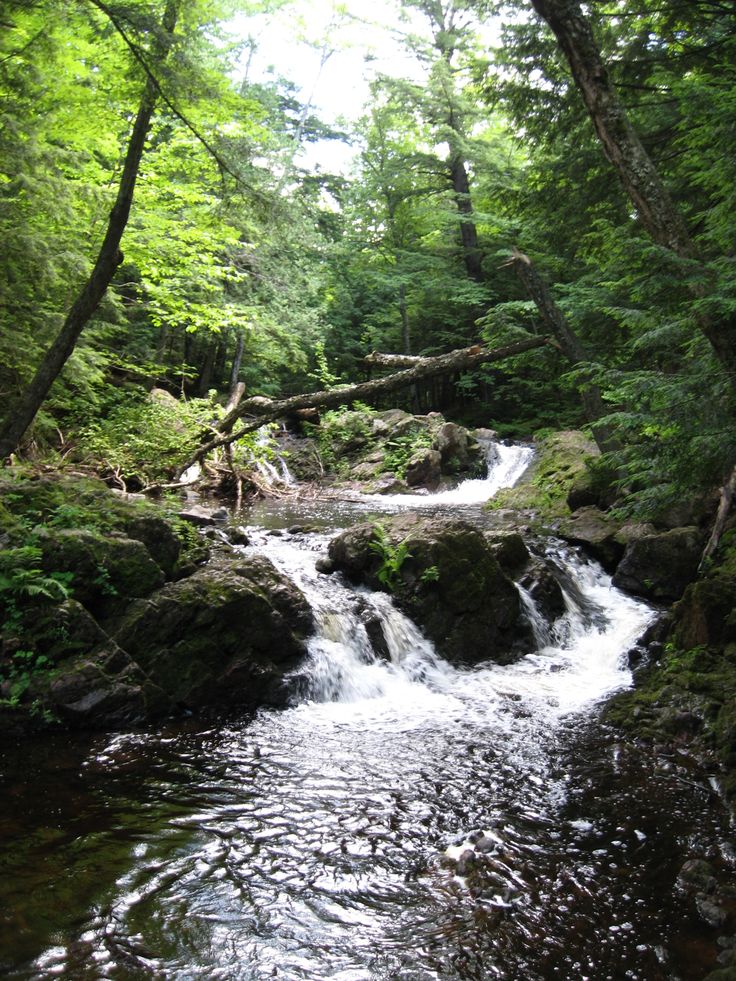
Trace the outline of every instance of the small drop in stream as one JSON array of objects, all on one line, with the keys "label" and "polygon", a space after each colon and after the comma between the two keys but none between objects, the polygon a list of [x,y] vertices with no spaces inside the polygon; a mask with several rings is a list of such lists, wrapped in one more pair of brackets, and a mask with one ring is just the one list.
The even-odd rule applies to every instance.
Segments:
[{"label": "small drop in stream", "polygon": [[[261,505],[243,515],[251,544],[295,580],[314,608],[318,625],[297,703],[284,712],[263,711],[216,728],[195,718],[136,733],[49,736],[6,745],[0,750],[2,871],[0,878],[0,973],[16,979],[263,979],[360,981],[454,979],[623,979],[696,981],[716,967],[717,938],[732,929],[733,910],[722,904],[723,924],[709,923],[677,876],[686,860],[705,858],[722,877],[732,874],[734,857],[725,811],[714,787],[679,754],[666,756],[621,740],[598,719],[604,697],[631,684],[625,654],[655,613],[615,589],[598,565],[554,541],[548,552],[561,572],[567,613],[547,632],[534,619],[534,600],[521,593],[539,649],[514,665],[458,669],[447,664],[387,595],[358,589],[314,569],[330,538],[346,524],[411,502],[366,499],[351,503],[326,501]],[[427,496],[411,506],[460,509],[471,520],[493,488],[486,482],[440,501]],[[503,447],[487,481],[512,483],[525,464],[526,447]],[[365,619],[380,621],[387,650],[376,656]],[[298,522],[320,530],[283,532]]]}]

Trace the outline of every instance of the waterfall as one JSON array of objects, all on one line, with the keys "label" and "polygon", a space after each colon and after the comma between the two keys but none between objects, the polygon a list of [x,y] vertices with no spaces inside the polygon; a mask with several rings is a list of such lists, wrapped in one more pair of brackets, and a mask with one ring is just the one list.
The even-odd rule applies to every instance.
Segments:
[{"label": "waterfall", "polygon": [[455,488],[434,493],[379,495],[364,495],[367,500],[380,502],[382,510],[399,510],[409,507],[422,509],[448,505],[461,507],[483,504],[497,493],[500,489],[513,486],[520,478],[531,462],[534,454],[533,446],[514,444],[508,445],[490,442],[487,446],[486,455],[487,472],[485,477],[461,481]]},{"label": "waterfall", "polygon": [[275,448],[270,426],[263,426],[257,432],[257,445],[263,449],[268,448],[273,455],[275,464],[269,460],[253,457],[256,468],[267,484],[272,485],[292,486],[295,482],[293,477],[289,470],[285,459]]},{"label": "waterfall", "polygon": [[[469,668],[458,669],[438,658],[432,644],[385,593],[353,588],[339,576],[322,576],[315,571],[315,553],[326,548],[330,535],[276,537],[251,529],[251,541],[300,587],[315,612],[317,631],[309,643],[310,661],[302,693],[311,704],[362,705],[362,711],[385,711],[390,704],[410,713],[423,704],[436,706],[438,696],[478,708],[477,693],[483,692],[483,712],[502,696],[535,701],[554,714],[576,709],[630,683],[630,673],[622,655],[643,631],[653,615],[649,608],[617,591],[601,567],[558,542],[550,542],[548,567],[559,581],[566,612],[551,625],[541,613],[528,590],[517,584],[523,610],[536,642],[536,651],[514,665],[504,667],[488,662]],[[456,489],[431,495],[397,495],[377,498],[384,509],[472,504],[484,501],[503,487],[512,486],[528,466],[534,453],[530,446],[491,444],[488,449],[489,471],[484,479],[465,480]]]}]

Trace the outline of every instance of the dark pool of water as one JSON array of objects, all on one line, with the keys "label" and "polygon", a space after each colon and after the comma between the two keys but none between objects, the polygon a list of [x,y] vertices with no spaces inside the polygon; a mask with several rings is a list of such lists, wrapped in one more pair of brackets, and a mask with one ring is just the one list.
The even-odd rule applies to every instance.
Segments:
[{"label": "dark pool of water", "polygon": [[[377,724],[326,724],[297,709],[280,715],[266,714],[220,730],[179,725],[136,735],[28,740],[3,748],[0,901],[0,972],[11,978],[139,978],[433,979],[700,979],[714,963],[719,931],[703,925],[690,898],[676,887],[677,872],[688,857],[707,856],[727,876],[731,856],[724,810],[710,787],[684,763],[622,745],[607,730],[576,722],[562,727],[551,746],[543,733],[525,731],[523,747],[453,719],[415,726],[402,734]],[[441,862],[443,851],[475,829],[493,829],[500,843],[480,883],[471,888]]]}]

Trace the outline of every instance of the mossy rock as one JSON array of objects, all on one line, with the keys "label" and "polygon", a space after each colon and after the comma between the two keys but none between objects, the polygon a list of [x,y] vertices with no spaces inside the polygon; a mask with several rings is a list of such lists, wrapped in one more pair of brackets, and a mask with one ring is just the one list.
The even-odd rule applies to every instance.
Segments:
[{"label": "mossy rock", "polygon": [[168,584],[148,599],[139,600],[130,607],[116,632],[115,641],[126,650],[173,702],[192,709],[204,706],[252,707],[283,704],[288,694],[284,676],[300,663],[305,653],[304,639],[313,629],[313,615],[302,593],[265,558],[253,556],[231,565],[210,565],[184,580]]},{"label": "mossy rock", "polygon": [[167,577],[178,576],[181,563],[205,561],[208,553],[200,540],[178,520],[159,506],[146,501],[129,499],[112,491],[99,479],[50,473],[36,478],[0,479],[0,535],[5,533],[13,540],[22,544],[30,529],[51,528],[62,530],[81,529],[105,535],[115,534],[141,541]]},{"label": "mossy rock", "polygon": [[672,601],[682,596],[686,586],[696,578],[703,547],[703,536],[696,527],[686,527],[632,539],[627,545],[624,555],[616,570],[613,581],[616,586],[657,601]]},{"label": "mossy rock", "polygon": [[48,529],[39,537],[42,551],[42,567],[45,572],[64,572],[72,575],[72,587],[75,598],[96,615],[106,616],[118,611],[128,599],[146,596],[164,583],[165,578],[161,569],[152,558],[144,544],[134,539],[113,537],[79,529]]},{"label": "mossy rock", "polygon": [[577,429],[550,434],[539,441],[535,458],[530,468],[515,487],[500,490],[486,506],[493,510],[507,509],[535,511],[546,520],[569,515],[571,510],[567,499],[575,487],[580,488],[583,484],[592,487],[594,478],[591,474],[590,465],[600,454],[597,445]]},{"label": "mossy rock", "polygon": [[700,646],[723,646],[736,641],[736,578],[729,576],[719,576],[699,580],[689,585],[680,601],[674,608],[674,617],[673,640],[682,650]]},{"label": "mossy rock", "polygon": [[[329,554],[335,568],[344,572],[351,579],[375,589],[389,589],[400,607],[419,624],[445,659],[460,663],[478,663],[489,659],[503,664],[516,660],[531,648],[531,639],[528,627],[522,616],[518,591],[502,570],[489,544],[477,529],[463,521],[411,514],[388,518],[378,526],[372,523],[361,524],[344,532],[330,543]],[[392,554],[405,556],[388,582],[385,575],[386,561]]]}]

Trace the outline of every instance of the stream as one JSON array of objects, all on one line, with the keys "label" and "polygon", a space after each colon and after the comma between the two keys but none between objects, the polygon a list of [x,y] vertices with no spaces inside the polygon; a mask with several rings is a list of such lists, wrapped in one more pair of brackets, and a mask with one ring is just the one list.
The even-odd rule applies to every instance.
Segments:
[{"label": "stream", "polygon": [[[0,749],[0,843],[0,974],[25,979],[262,979],[360,981],[453,979],[698,980],[714,967],[719,931],[698,918],[691,898],[675,884],[685,860],[702,856],[727,869],[736,862],[725,810],[713,786],[680,754],[665,756],[621,740],[597,718],[604,697],[632,684],[625,654],[655,615],[650,608],[615,589],[600,566],[554,540],[547,552],[562,572],[567,612],[550,631],[537,616],[531,597],[521,594],[539,649],[512,666],[450,667],[386,594],[354,589],[338,577],[317,574],[315,563],[337,531],[358,520],[408,506],[451,512],[481,522],[480,502],[517,479],[530,460],[530,448],[499,446],[486,477],[437,495],[262,503],[242,513],[251,544],[295,581],[313,606],[318,624],[300,699],[288,711],[265,711],[218,726],[192,718],[133,733],[46,736]],[[367,607],[381,620],[390,658],[375,657],[361,614]],[[483,876],[464,874],[463,855],[483,847]]]}]

